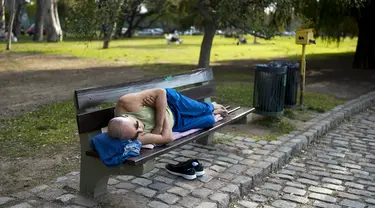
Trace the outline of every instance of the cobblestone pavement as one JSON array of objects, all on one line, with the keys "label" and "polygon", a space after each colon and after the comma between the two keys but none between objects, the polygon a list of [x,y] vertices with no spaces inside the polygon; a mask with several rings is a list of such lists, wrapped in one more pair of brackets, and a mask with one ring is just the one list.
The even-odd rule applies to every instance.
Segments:
[{"label": "cobblestone pavement", "polygon": [[[121,175],[111,177],[108,183],[108,193],[95,199],[86,198],[79,195],[79,172],[72,172],[58,178],[50,184],[42,184],[36,187],[7,196],[0,196],[0,207],[22,208],[39,207],[59,207],[70,208],[93,207],[112,207],[143,208],[147,207],[158,208],[206,208],[227,207],[231,200],[239,199],[241,191],[248,190],[252,183],[251,171],[247,175],[246,170],[264,155],[270,153],[269,148],[275,149],[282,143],[278,141],[270,142],[226,134],[215,133],[215,139],[219,142],[212,146],[205,146],[194,143],[185,145],[180,148],[160,156],[157,160],[156,168],[140,177]],[[199,158],[205,168],[205,175],[191,181],[169,174],[164,168],[167,163],[176,164],[191,158]]]},{"label": "cobblestone pavement", "polygon": [[243,207],[247,208],[264,207],[292,208],[299,207],[320,207],[327,208],[352,207],[356,208],[375,207],[375,108],[361,113],[348,122],[342,124],[332,131],[328,133],[316,144],[311,146],[308,151],[302,153],[278,172],[273,174],[261,185],[255,188],[246,197],[235,204],[234,207]]}]

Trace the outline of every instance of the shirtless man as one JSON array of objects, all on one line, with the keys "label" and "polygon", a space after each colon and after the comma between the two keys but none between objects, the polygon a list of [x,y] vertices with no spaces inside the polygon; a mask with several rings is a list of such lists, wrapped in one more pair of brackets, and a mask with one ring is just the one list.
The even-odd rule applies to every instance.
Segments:
[{"label": "shirtless man", "polygon": [[132,93],[122,96],[116,104],[115,111],[115,117],[109,121],[108,128],[109,137],[121,139],[137,139],[143,144],[166,144],[173,141],[173,136],[172,131],[182,132],[194,128],[208,128],[213,126],[215,122],[214,115],[218,114],[225,116],[229,113],[223,106],[215,103],[207,102],[199,102],[182,95],[173,89],[164,89],[159,88],[142,91],[138,93]]}]

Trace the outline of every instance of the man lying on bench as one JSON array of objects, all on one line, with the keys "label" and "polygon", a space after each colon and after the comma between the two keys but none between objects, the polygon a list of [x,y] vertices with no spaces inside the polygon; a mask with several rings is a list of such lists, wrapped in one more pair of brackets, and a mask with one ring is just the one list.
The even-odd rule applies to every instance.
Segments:
[{"label": "man lying on bench", "polygon": [[224,116],[228,115],[228,111],[221,105],[212,102],[199,102],[189,98],[181,94],[176,90],[167,88],[168,89],[153,89],[147,90],[137,93],[132,93],[122,96],[116,104],[115,111],[115,117],[108,122],[108,135],[113,138],[132,140],[139,140],[143,145],[148,144],[166,144],[173,141],[173,136],[172,132],[183,132],[191,129],[200,128],[209,128],[213,126],[215,122],[214,115],[219,115]]}]

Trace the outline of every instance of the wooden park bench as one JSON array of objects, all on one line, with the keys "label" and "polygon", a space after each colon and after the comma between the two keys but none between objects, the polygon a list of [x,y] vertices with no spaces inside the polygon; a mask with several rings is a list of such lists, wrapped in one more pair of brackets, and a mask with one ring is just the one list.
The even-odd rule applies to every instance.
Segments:
[{"label": "wooden park bench", "polygon": [[80,187],[80,193],[94,197],[107,191],[107,183],[110,175],[130,175],[139,176],[148,172],[154,168],[156,157],[173,150],[183,145],[194,141],[206,145],[211,144],[214,132],[226,125],[234,123],[242,123],[247,122],[247,115],[251,113],[254,109],[235,107],[230,108],[229,115],[222,120],[215,123],[214,127],[202,130],[174,141],[170,144],[152,149],[142,149],[140,156],[127,159],[123,164],[118,166],[109,168],[100,160],[97,152],[91,149],[90,144],[91,139],[102,132],[102,128],[107,126],[110,119],[114,117],[114,107],[104,108],[100,109],[100,105],[109,103],[113,104],[124,94],[137,92],[148,89],[157,88],[173,88],[184,87],[180,92],[184,95],[193,99],[201,101],[210,101],[211,97],[215,96],[216,87],[213,81],[213,74],[212,69],[199,69],[189,72],[169,75],[146,79],[108,86],[81,89],[75,90],[74,99],[77,114],[76,116],[81,148]]}]

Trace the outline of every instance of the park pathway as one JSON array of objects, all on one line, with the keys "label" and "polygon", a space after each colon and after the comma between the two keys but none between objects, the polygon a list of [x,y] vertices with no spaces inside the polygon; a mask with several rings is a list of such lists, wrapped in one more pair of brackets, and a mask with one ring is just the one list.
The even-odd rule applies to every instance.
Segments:
[{"label": "park pathway", "polygon": [[343,207],[366,208],[375,207],[375,106],[371,109],[363,112],[354,117],[349,121],[341,124],[335,129],[328,133],[314,145],[310,146],[307,151],[302,153],[279,171],[273,174],[261,185],[255,188],[242,200],[235,203],[233,207],[242,207],[251,208],[260,207],[269,208],[273,207],[282,208],[314,207],[335,208]]}]

